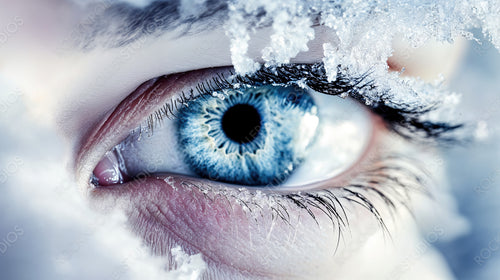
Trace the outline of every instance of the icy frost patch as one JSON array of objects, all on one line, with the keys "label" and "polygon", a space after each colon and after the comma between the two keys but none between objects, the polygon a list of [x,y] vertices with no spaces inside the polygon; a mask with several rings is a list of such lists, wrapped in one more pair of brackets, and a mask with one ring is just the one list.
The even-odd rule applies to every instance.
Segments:
[{"label": "icy frost patch", "polygon": [[193,255],[189,255],[183,251],[181,247],[178,246],[171,249],[171,253],[175,261],[178,268],[172,271],[170,271],[168,276],[172,279],[185,280],[194,280],[199,279],[201,275],[207,267],[207,266],[202,257],[201,253]]},{"label": "icy frost patch", "polygon": [[286,63],[300,52],[307,51],[307,43],[315,37],[311,24],[321,24],[330,28],[333,35],[338,38],[338,42],[326,42],[324,46],[324,61],[331,80],[335,80],[338,65],[343,65],[349,72],[385,71],[387,58],[392,54],[392,42],[395,36],[402,36],[413,47],[421,46],[431,39],[450,42],[460,35],[472,40],[473,36],[467,31],[475,27],[480,27],[500,51],[500,2],[479,0],[473,1],[451,1],[447,0],[433,1],[399,0],[377,1],[328,1],[278,0],[274,1],[262,0],[234,0],[229,3],[229,18],[226,24],[226,31],[231,40],[231,53],[236,71],[242,75],[256,70],[259,65],[247,56],[248,45],[251,35],[257,28],[272,25],[273,31],[269,45],[262,50],[262,58],[267,66]]}]

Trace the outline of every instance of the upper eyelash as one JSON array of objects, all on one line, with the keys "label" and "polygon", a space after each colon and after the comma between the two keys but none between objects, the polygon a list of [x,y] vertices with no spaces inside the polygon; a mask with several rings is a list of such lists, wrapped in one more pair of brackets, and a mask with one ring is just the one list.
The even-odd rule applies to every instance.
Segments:
[{"label": "upper eyelash", "polygon": [[186,106],[190,102],[196,99],[201,98],[207,98],[205,97],[210,96],[215,92],[220,91],[224,89],[232,88],[233,84],[232,84],[221,74],[217,74],[216,76],[209,80],[199,83],[193,88],[190,89],[187,94],[183,91],[175,98],[170,99],[159,109],[149,115],[146,121],[148,130],[152,133],[156,125],[162,121],[165,117],[169,119],[176,118],[174,111],[178,110],[180,106]]},{"label": "upper eyelash", "polygon": [[374,81],[370,79],[370,72],[354,77],[343,74],[342,68],[338,65],[339,73],[335,82],[329,82],[322,62],[313,64],[290,64],[274,67],[263,67],[251,75],[242,76],[231,73],[231,81],[221,73],[211,79],[200,83],[186,93],[184,92],[166,102],[162,107],[148,116],[146,123],[149,133],[153,133],[155,126],[165,118],[176,118],[175,113],[180,106],[184,106],[194,99],[210,97],[214,92],[235,88],[235,85],[243,86],[274,85],[278,86],[294,84],[305,85],[319,93],[344,97],[349,96],[368,107],[372,112],[381,117],[386,125],[390,130],[407,139],[418,140],[432,139],[437,140],[441,143],[454,143],[460,141],[451,132],[463,127],[463,124],[455,124],[444,122],[435,122],[420,119],[423,115],[438,108],[440,104],[433,104],[425,106],[419,106],[404,104],[395,104],[390,101],[390,96],[385,93],[380,93],[380,101],[371,100],[361,93],[365,91],[375,91],[379,90],[375,85]]}]

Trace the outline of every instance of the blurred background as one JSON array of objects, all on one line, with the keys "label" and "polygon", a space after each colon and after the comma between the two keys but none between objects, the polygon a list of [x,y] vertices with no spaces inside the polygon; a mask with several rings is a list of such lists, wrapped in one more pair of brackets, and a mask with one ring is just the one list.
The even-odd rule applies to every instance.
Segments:
[{"label": "blurred background", "polygon": [[452,194],[457,199],[459,211],[469,221],[469,231],[453,241],[437,243],[438,247],[446,258],[458,279],[499,279],[500,275],[500,143],[500,60],[499,51],[481,36],[480,32],[475,32],[475,36],[483,43],[471,42],[461,66],[454,77],[450,82],[450,89],[462,95],[462,100],[457,111],[464,120],[475,120],[475,135],[476,142],[465,146],[444,150],[444,157],[446,161],[446,172]]}]

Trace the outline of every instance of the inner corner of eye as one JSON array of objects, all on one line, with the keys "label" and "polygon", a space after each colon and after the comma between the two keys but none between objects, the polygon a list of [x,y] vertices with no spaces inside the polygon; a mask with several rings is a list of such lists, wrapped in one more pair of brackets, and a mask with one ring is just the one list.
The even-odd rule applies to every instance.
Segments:
[{"label": "inner corner of eye", "polygon": [[165,119],[160,127],[155,128],[153,134],[143,135],[133,132],[126,139],[107,153],[95,168],[92,181],[98,186],[106,186],[120,184],[148,174],[179,174],[245,186],[281,186],[294,187],[325,180],[334,177],[347,169],[360,158],[369,142],[372,128],[369,113],[356,102],[322,94],[298,87],[286,86],[265,85],[261,86],[225,90],[207,97],[194,99],[186,106],[180,107],[175,113],[176,119]]}]

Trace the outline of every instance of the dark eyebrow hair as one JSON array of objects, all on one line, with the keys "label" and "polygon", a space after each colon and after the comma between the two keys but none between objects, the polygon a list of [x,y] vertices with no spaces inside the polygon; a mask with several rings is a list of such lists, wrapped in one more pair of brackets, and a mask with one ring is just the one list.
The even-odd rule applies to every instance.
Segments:
[{"label": "dark eyebrow hair", "polygon": [[223,0],[206,0],[204,8],[199,14],[193,14],[183,15],[181,9],[181,0],[173,0],[171,1],[155,1],[144,7],[139,7],[126,3],[110,3],[107,1],[88,7],[90,11],[87,15],[80,23],[72,35],[78,48],[85,50],[89,50],[96,47],[115,48],[127,45],[145,36],[158,36],[165,32],[179,28],[179,36],[183,36],[188,34],[192,34],[219,26],[224,22],[227,15],[227,2]]}]

